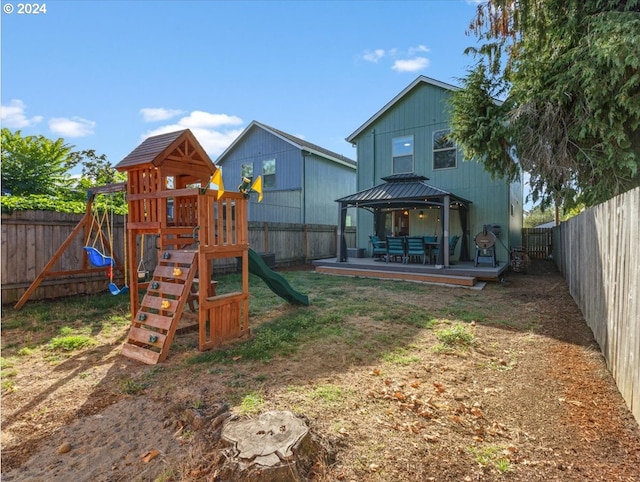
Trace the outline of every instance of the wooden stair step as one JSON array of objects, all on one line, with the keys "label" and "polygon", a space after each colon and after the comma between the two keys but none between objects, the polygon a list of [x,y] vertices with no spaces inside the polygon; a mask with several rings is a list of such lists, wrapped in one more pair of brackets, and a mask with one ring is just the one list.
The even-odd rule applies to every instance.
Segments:
[{"label": "wooden stair step", "polygon": [[[158,264],[172,263],[191,264],[197,253],[196,251],[186,250],[164,250],[159,256],[158,260]],[[169,258],[164,257],[165,253],[169,253]]]},{"label": "wooden stair step", "polygon": [[197,252],[184,250],[180,251],[166,250],[160,256],[159,262],[154,271],[152,280],[147,286],[147,291],[142,300],[140,308],[130,328],[127,342],[124,347],[121,354],[148,364],[155,364],[165,359],[185,306],[191,294],[191,289],[197,266]]},{"label": "wooden stair step", "polygon": [[142,313],[146,316],[145,320],[140,320],[137,316],[133,323],[137,326],[146,326],[167,331],[170,329],[173,318],[172,316],[165,316],[160,314],[148,313],[139,311],[138,316]]},{"label": "wooden stair step", "polygon": [[[158,293],[163,295],[180,296],[184,290],[185,283],[175,283],[164,281],[155,281],[150,283],[147,289],[147,293],[148,292]],[[158,288],[154,288],[154,283],[158,284]]]},{"label": "wooden stair step", "polygon": [[149,330],[144,328],[132,327],[129,334],[128,338],[128,342],[136,342],[142,344],[156,347],[161,348],[165,341],[166,335],[156,331]]},{"label": "wooden stair step", "polygon": [[160,352],[156,352],[130,343],[126,343],[123,347],[122,351],[122,355],[127,357],[150,365],[154,365],[158,363],[160,355]]}]

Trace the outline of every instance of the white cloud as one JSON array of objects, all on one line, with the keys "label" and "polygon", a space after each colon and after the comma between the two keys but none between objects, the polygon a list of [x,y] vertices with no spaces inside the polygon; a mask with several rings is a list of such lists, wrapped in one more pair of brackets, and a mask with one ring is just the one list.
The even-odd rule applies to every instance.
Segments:
[{"label": "white cloud", "polygon": [[386,49],[367,50],[362,54],[362,58],[366,61],[373,63],[379,63],[381,59],[388,58],[393,62],[391,68],[399,72],[415,72],[429,67],[430,61],[424,54],[430,52],[429,48],[423,44],[410,47],[404,51],[397,48]]},{"label": "white cloud", "polygon": [[155,108],[143,108],[139,111],[142,115],[145,122],[152,122],[163,121],[174,117],[178,115],[183,113],[183,111],[175,109]]},{"label": "white cloud", "polygon": [[95,122],[79,117],[75,116],[71,118],[53,118],[49,120],[49,128],[53,133],[68,137],[85,137],[94,133]]},{"label": "white cloud", "polygon": [[224,151],[241,133],[243,129],[239,128],[235,129],[225,128],[225,126],[237,126],[243,123],[242,119],[238,117],[225,114],[214,114],[201,111],[193,111],[188,115],[183,117],[173,124],[162,126],[156,129],[146,132],[142,137],[142,139],[153,136],[185,129],[190,129],[206,151],[213,159]]},{"label": "white cloud", "polygon": [[12,99],[8,105],[2,105],[0,109],[0,116],[3,126],[5,127],[18,129],[36,124],[43,120],[43,116],[35,116],[28,118],[25,113],[25,104],[20,100],[16,99]]},{"label": "white cloud", "polygon": [[213,114],[202,111],[193,111],[187,116],[182,118],[178,123],[183,126],[188,128],[207,127],[213,128],[228,125],[241,125],[243,120],[236,116],[230,116],[226,114]]},{"label": "white cloud", "polygon": [[368,50],[363,54],[363,59],[369,62],[376,63],[385,55],[385,51],[382,49],[377,49],[372,51]]},{"label": "white cloud", "polygon": [[412,59],[400,60],[396,60],[393,65],[391,69],[401,72],[415,72],[427,68],[430,64],[429,58],[421,57],[416,57]]},{"label": "white cloud", "polygon": [[416,47],[413,47],[409,48],[407,54],[410,56],[415,55],[419,53],[425,53],[430,51],[430,49],[424,45],[421,44]]}]

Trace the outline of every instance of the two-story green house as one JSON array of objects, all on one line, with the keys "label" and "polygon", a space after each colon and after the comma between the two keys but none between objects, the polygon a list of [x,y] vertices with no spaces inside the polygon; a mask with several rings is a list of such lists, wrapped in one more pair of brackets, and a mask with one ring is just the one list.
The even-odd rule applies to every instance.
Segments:
[{"label": "two-story green house", "polygon": [[[340,214],[343,218],[348,207],[357,207],[358,248],[368,248],[370,235],[375,234],[382,237],[395,236],[437,236],[442,240],[448,240],[452,236],[461,236],[452,258],[462,261],[473,260],[476,253],[475,236],[487,228],[496,234],[495,253],[500,264],[509,262],[509,248],[521,245],[523,206],[522,186],[520,182],[509,183],[499,179],[492,179],[479,162],[465,162],[456,144],[446,136],[450,131],[450,107],[448,100],[457,87],[421,75],[345,139],[357,148],[357,193],[336,200],[340,205]],[[346,261],[346,250],[343,243],[338,243],[338,261]],[[444,265],[449,266],[448,250],[444,249]]]}]

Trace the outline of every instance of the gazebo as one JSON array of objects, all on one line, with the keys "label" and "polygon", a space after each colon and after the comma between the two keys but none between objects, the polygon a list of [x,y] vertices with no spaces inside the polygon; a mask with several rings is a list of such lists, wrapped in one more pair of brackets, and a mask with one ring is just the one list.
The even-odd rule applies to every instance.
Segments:
[{"label": "gazebo", "polygon": [[449,250],[446,249],[450,231],[450,213],[452,208],[459,211],[462,229],[460,261],[469,261],[469,238],[468,211],[471,201],[439,188],[426,184],[427,177],[413,173],[393,175],[381,178],[385,182],[368,189],[352,194],[336,200],[339,204],[339,214],[337,256],[337,261],[343,263],[348,261],[346,242],[344,235],[348,207],[352,207],[364,209],[373,213],[375,234],[383,236],[384,224],[384,217],[388,211],[436,207],[442,210],[440,218],[442,236],[439,239],[440,243],[437,264],[447,267],[450,265]]}]

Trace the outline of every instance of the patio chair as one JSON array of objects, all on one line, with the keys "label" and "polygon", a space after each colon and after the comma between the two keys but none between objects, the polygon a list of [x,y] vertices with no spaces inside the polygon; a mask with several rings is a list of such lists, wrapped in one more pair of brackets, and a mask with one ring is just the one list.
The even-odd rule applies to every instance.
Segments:
[{"label": "patio chair", "polygon": [[387,253],[386,242],[382,241],[379,236],[375,235],[369,235],[372,247],[371,255],[374,259],[376,258],[381,259],[386,257]]},{"label": "patio chair", "polygon": [[426,264],[426,259],[425,246],[424,242],[423,237],[408,236],[406,239],[406,255],[407,261],[410,261],[411,259],[416,257],[422,259],[422,264]]},{"label": "patio chair", "polygon": [[[449,241],[449,257],[454,256],[455,252],[455,249],[459,239],[460,239],[460,236],[456,235],[451,235]],[[432,249],[432,255],[433,255],[436,260],[439,253],[439,247],[436,247]]]},{"label": "patio chair", "polygon": [[387,237],[386,256],[386,262],[388,263],[391,257],[395,258],[400,257],[402,262],[404,263],[406,258],[405,241],[404,237]]}]

